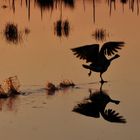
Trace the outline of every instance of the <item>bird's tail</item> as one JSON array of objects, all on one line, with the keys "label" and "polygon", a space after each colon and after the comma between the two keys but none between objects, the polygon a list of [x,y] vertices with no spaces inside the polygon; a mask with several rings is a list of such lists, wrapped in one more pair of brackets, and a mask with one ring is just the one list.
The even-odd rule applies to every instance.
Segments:
[{"label": "bird's tail", "polygon": [[83,64],[82,66],[87,69],[91,69],[92,68],[88,65]]},{"label": "bird's tail", "polygon": [[121,103],[119,102],[121,101],[116,100],[112,100],[111,98],[111,102],[117,104]]}]

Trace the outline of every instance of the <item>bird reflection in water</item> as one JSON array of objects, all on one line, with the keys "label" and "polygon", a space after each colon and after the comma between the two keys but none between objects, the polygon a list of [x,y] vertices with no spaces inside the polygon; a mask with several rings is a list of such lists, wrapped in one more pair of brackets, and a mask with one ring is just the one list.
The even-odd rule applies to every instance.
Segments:
[{"label": "bird reflection in water", "polygon": [[117,106],[120,102],[121,101],[111,99],[109,95],[103,90],[102,89],[101,87],[99,91],[92,92],[90,89],[89,93],[90,91],[90,95],[89,97],[84,99],[81,103],[77,104],[73,109],[74,112],[79,113],[83,115],[91,117],[100,118],[100,114],[106,121],[112,122],[121,123],[126,123],[126,121],[123,116],[120,116],[119,113],[112,109],[106,109],[107,104],[111,102],[112,103],[116,104]]},{"label": "bird reflection in water", "polygon": [[[102,75],[106,70],[107,72],[107,70],[110,65],[112,61],[113,60],[119,57],[121,57],[117,54],[116,54],[120,48],[121,49],[124,45],[124,42],[117,42],[113,41],[111,42],[107,42],[103,44],[100,50],[99,49],[99,44],[94,44],[82,46],[75,48],[71,49],[74,53],[74,55],[77,55],[75,56],[81,59],[86,60],[87,64],[88,62],[91,64],[87,65],[83,64],[83,67],[90,70],[91,71],[87,74],[90,76],[92,71],[97,72],[99,72],[100,73],[101,83],[107,82],[103,80]],[[113,57],[110,57],[111,56],[113,55]],[[110,58],[108,58],[109,56]]]}]

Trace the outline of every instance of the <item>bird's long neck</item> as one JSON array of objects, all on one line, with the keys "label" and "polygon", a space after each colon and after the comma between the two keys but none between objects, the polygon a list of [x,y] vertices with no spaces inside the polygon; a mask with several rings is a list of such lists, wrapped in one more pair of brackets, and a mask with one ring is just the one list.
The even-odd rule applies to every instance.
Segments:
[{"label": "bird's long neck", "polygon": [[116,55],[114,56],[108,60],[110,61],[110,62],[115,59],[119,57],[120,56]]}]

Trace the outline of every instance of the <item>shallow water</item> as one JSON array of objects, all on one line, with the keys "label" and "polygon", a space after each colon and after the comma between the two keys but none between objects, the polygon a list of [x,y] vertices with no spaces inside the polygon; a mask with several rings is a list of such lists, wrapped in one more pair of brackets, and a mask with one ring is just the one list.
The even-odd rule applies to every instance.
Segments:
[{"label": "shallow water", "polygon": [[[21,91],[26,93],[24,94],[12,99],[0,100],[0,131],[1,137],[5,140],[10,140],[27,139],[34,140],[57,139],[66,140],[76,139],[99,140],[103,139],[114,140],[122,139],[129,140],[139,140],[139,121],[140,115],[139,92],[140,88],[139,85],[140,81],[139,76],[140,67],[139,60],[140,42],[139,44],[140,29],[139,0],[133,2],[129,0],[124,4],[119,1],[113,2],[102,0],[98,1],[90,0],[85,0],[72,1],[75,3],[69,3],[54,1],[54,5],[50,3],[40,6],[39,0],[35,1],[31,0],[30,5],[23,0],[22,1],[2,0],[0,3],[0,18],[1,16],[0,25],[0,64],[1,62],[0,83],[7,78],[7,77],[17,75],[21,84]],[[120,100],[120,104],[116,105],[109,103],[106,108],[115,110],[126,119],[127,123],[112,123],[105,120],[102,116],[99,118],[89,117],[73,112],[72,111],[75,106],[90,95],[89,90],[95,91],[100,89],[99,74],[93,72],[90,78],[88,75],[88,70],[82,68],[82,66],[85,62],[76,58],[73,54],[70,49],[78,46],[97,43],[102,44],[107,41],[124,41],[126,44],[124,48],[119,51],[121,57],[114,61],[109,68],[108,71],[103,74],[104,79],[109,81],[103,85],[102,89],[105,90],[112,99]],[[49,95],[45,89],[47,82],[52,82],[56,84],[65,79],[71,80],[75,83],[77,88],[72,88],[58,91],[51,95]],[[7,23],[12,23],[17,26],[19,34],[19,39],[15,41],[9,41],[6,37],[4,33]],[[57,21],[68,22],[68,34],[63,29],[57,33],[56,28]],[[101,29],[105,30],[105,36],[99,38],[95,37],[95,32],[97,29]]]}]

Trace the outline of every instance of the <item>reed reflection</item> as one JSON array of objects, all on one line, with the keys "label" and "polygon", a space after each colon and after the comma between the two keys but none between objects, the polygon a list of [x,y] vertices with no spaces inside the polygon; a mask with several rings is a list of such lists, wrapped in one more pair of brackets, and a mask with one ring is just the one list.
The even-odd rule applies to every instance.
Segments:
[{"label": "reed reflection", "polygon": [[100,42],[106,41],[106,39],[109,35],[105,29],[101,28],[98,28],[100,29],[96,29],[92,34],[92,37],[94,37],[96,41],[102,41]]},{"label": "reed reflection", "polygon": [[[81,59],[86,60],[87,63],[91,63],[88,65],[84,65],[86,64],[81,65],[86,69],[88,69],[91,71],[87,74],[90,76],[92,71],[100,73],[101,82],[100,80],[101,83],[107,82],[103,80],[102,75],[105,71],[106,72],[112,61],[113,60],[121,56],[117,55],[119,54],[114,54],[117,53],[119,49],[120,49],[124,46],[124,42],[107,42],[103,44],[100,50],[99,49],[99,44],[94,44],[82,46],[76,48],[70,49],[75,53],[73,54],[77,56],[76,57]],[[109,58],[106,57],[111,56],[113,55],[113,57]]]},{"label": "reed reflection", "polygon": [[54,0],[35,0],[35,3],[43,10],[48,9],[46,10],[50,10],[51,8],[51,11],[54,7]]},{"label": "reed reflection", "polygon": [[68,20],[62,21],[61,19],[59,20],[55,23],[54,24],[54,34],[58,36],[59,37],[63,37],[61,36],[68,37],[69,35],[70,29],[70,25]]},{"label": "reed reflection", "polygon": [[[136,7],[137,15],[139,15],[139,3],[140,1],[138,0],[120,0],[120,3],[122,3],[123,9],[124,12],[124,8],[126,4],[129,4],[129,8],[133,13],[135,10]],[[116,5],[117,1],[115,0],[108,0],[108,3],[110,11],[111,12],[109,12],[111,16],[112,12],[113,7],[115,11],[116,9]]]},{"label": "reed reflection", "polygon": [[[41,14],[41,18],[42,16],[44,11],[51,11],[52,14],[52,11],[60,8],[61,7],[65,7],[70,9],[74,9],[76,6],[75,2],[80,3],[75,0],[32,0],[34,1],[28,0],[21,0],[20,2],[15,0],[8,0],[10,1],[4,3],[7,3],[3,5],[3,9],[7,8],[8,7],[12,7],[13,14],[14,13],[18,11],[16,11],[17,3],[20,3],[21,6],[21,8],[24,3],[26,6],[28,15],[28,19],[30,20],[31,6],[32,3],[34,6],[34,8],[36,8],[36,4],[39,9],[40,7]],[[92,5],[93,21],[95,24],[96,16],[96,8],[98,5],[98,3],[103,3],[108,5],[109,11],[109,15],[112,15],[112,9],[117,10],[117,4],[122,4],[123,12],[125,8],[125,5],[128,5],[129,8],[132,12],[137,11],[137,15],[139,15],[139,10],[140,0],[122,0],[118,1],[114,0],[109,0],[105,1],[101,0],[102,1],[96,0],[83,0],[83,6],[85,11],[86,7],[86,3],[91,3]]]},{"label": "reed reflection", "polygon": [[[107,104],[112,103],[116,104],[117,106],[120,102],[121,101],[111,99],[111,98],[107,93],[106,91],[102,90],[102,88],[101,86],[100,90],[93,92],[90,90],[89,89],[90,94],[88,98],[86,98],[80,103],[76,105],[73,109],[74,112],[79,113],[83,115],[96,118],[100,118],[101,115],[106,121],[118,123],[126,123],[126,121],[123,116],[120,116],[119,113],[112,109],[106,109]],[[102,86],[102,84],[100,85]]]},{"label": "reed reflection", "polygon": [[60,5],[60,11],[59,20],[57,20],[54,24],[54,34],[58,36],[59,37],[63,37],[61,36],[68,37],[69,36],[70,28],[70,24],[68,20],[66,19],[67,20],[63,20],[63,7],[62,2],[64,1],[59,1]]},{"label": "reed reflection", "polygon": [[[41,13],[41,19],[43,14],[43,13],[45,10],[49,11],[53,11],[55,8],[55,10],[61,8],[59,7],[64,7],[72,9],[74,9],[75,5],[75,0],[33,0],[35,1],[27,0],[21,0],[20,3],[21,7],[22,7],[24,3],[26,5],[28,16],[29,21],[30,19],[31,7],[31,3],[34,4],[34,9],[36,6],[36,4],[38,8],[39,6]],[[16,11],[16,7],[17,1],[15,0],[9,0],[8,5],[5,5],[4,3],[3,8],[4,9],[8,7],[12,7],[12,10],[14,14]]]},{"label": "reed reflection", "polygon": [[8,23],[5,28],[4,32],[5,40],[6,38],[7,42],[11,42],[15,44],[19,43],[22,39],[22,38],[21,34],[18,29],[18,26],[12,23]]},{"label": "reed reflection", "polygon": [[30,33],[30,29],[26,27],[25,28],[24,30],[19,30],[18,25],[13,23],[7,23],[5,26],[5,28],[3,32],[3,34],[7,42],[10,43],[17,44],[22,42],[23,41],[23,37],[24,35],[28,35]]},{"label": "reed reflection", "polygon": [[55,8],[60,7],[58,6],[63,4],[65,7],[74,8],[75,4],[75,0],[35,0],[35,4],[36,2],[37,4],[40,8],[46,10],[44,9],[50,10],[51,8],[51,10]]},{"label": "reed reflection", "polygon": [[[76,2],[79,3],[79,0],[78,2],[75,0],[32,0],[34,1],[28,0],[21,0],[20,2],[18,1],[13,0],[9,0],[9,2],[4,2],[7,4],[3,4],[3,7],[1,8],[6,9],[8,7],[10,10],[11,8],[14,14],[17,12],[16,9],[19,3],[20,3],[21,8],[24,4],[26,7],[28,18],[29,21],[31,17],[31,9],[33,6],[34,10],[37,6],[40,10],[41,14],[41,20],[43,17],[43,13],[46,12],[51,11],[50,16],[51,16],[53,11],[59,9],[64,8],[62,7],[68,8],[72,10],[79,4],[75,4]],[[93,21],[95,24],[96,18],[96,9],[98,5],[98,3],[103,3],[108,5],[109,13],[110,17],[112,15],[112,11],[115,10],[117,10],[117,4],[122,4],[123,11],[124,13],[125,5],[128,5],[129,9],[133,12],[137,11],[137,15],[139,15],[139,2],[140,0],[135,0],[137,1],[131,0],[122,0],[118,1],[114,0],[101,1],[95,0],[83,0],[83,4],[84,10],[85,12],[86,7],[86,3],[91,3],[92,7],[92,15]],[[87,8],[89,8],[88,6]]]}]

